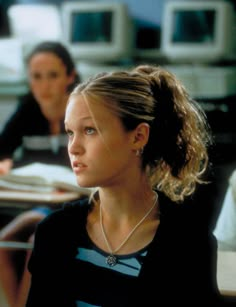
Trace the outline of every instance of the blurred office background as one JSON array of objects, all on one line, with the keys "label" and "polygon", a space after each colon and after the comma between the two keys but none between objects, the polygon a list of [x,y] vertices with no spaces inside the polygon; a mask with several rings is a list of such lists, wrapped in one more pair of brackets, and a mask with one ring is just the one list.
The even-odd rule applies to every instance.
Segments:
[{"label": "blurred office background", "polygon": [[[163,17],[165,8],[168,2],[178,2],[178,0],[113,0],[106,1],[99,0],[95,2],[123,3],[127,5],[129,17],[132,23],[133,34],[130,38],[133,49],[128,57],[107,63],[94,62],[89,60],[85,61],[74,53],[78,68],[83,78],[104,69],[118,69],[123,66],[127,67],[139,63],[145,63],[150,62],[166,66],[178,75],[192,95],[202,105],[205,110],[215,138],[215,145],[211,153],[214,166],[214,179],[216,183],[211,195],[216,207],[215,218],[218,214],[228,183],[228,178],[236,166],[236,127],[235,123],[236,111],[236,53],[234,48],[230,59],[222,59],[207,62],[207,58],[201,63],[202,58],[198,61],[198,55],[187,61],[172,58],[170,59],[161,50],[163,30]],[[24,58],[24,52],[17,55],[18,49],[9,43],[9,49],[4,46],[5,39],[11,39],[13,35],[7,12],[12,5],[19,4],[23,5],[32,4],[51,4],[58,8],[58,13],[62,14],[62,5],[67,2],[73,3],[92,2],[89,0],[85,1],[73,0],[36,1],[32,0],[24,1],[0,0],[0,130],[7,118],[14,108],[17,101],[17,97],[27,91],[27,82],[24,70],[19,66],[18,75],[13,79],[7,75],[2,64],[13,65],[19,56]],[[231,4],[234,17],[232,32],[225,34],[229,42],[236,46],[236,5],[234,0],[221,0]],[[45,33],[50,31],[50,20],[38,24],[38,28],[46,29]],[[38,14],[36,13],[34,20],[38,23]],[[216,4],[217,0],[210,0],[208,1]],[[210,195],[204,195],[206,202]],[[194,2],[205,3],[206,1],[200,0]],[[186,4],[195,0],[185,0]],[[19,26],[24,21],[20,20]]]}]

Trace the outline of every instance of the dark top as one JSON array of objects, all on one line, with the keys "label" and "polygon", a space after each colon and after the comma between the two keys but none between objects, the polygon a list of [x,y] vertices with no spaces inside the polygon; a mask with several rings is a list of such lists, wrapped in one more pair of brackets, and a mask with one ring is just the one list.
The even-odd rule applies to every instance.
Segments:
[{"label": "dark top", "polygon": [[182,205],[173,203],[161,193],[159,193],[160,213],[160,224],[153,240],[147,248],[147,253],[143,259],[139,275],[135,277],[127,276],[108,268],[100,267],[90,262],[84,262],[78,259],[78,247],[82,248],[88,245],[90,241],[86,230],[86,219],[90,206],[87,199],[79,200],[65,204],[63,208],[54,212],[38,224],[35,239],[35,244],[29,264],[29,270],[32,275],[32,282],[26,307],[57,306],[71,307],[76,305],[75,301],[81,300],[96,306],[116,307],[159,306],[165,304],[180,306],[185,304],[189,306],[195,305],[200,306],[205,305],[214,306],[221,302],[216,280],[217,258],[217,248],[216,239],[211,233],[203,214],[197,214],[198,210],[190,204]]},{"label": "dark top", "polygon": [[63,164],[69,166],[69,160],[67,150],[67,138],[64,126],[64,118],[61,123],[61,128],[62,134],[55,136],[50,136],[49,122],[42,113],[38,104],[31,93],[22,96],[15,111],[6,124],[0,136],[0,159],[7,158],[13,158],[13,154],[17,148],[21,148],[22,152],[22,156],[17,163],[17,160],[14,166],[35,162]]}]

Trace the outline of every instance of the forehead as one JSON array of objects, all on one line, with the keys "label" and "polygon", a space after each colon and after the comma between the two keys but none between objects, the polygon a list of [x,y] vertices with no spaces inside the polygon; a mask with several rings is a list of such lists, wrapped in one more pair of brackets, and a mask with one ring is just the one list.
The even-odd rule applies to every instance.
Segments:
[{"label": "forehead", "polygon": [[71,96],[69,99],[68,104],[66,109],[65,120],[66,121],[71,117],[75,117],[76,115],[77,120],[84,118],[89,118],[93,119],[97,122],[104,122],[118,119],[111,111],[102,101],[96,100],[91,100],[87,99],[81,95],[77,95],[79,96]]},{"label": "forehead", "polygon": [[75,95],[77,96],[71,95],[68,101],[68,103],[66,109],[65,116],[66,118],[72,115],[79,114],[79,117],[89,114],[89,108],[85,100],[82,95]]},{"label": "forehead", "polygon": [[35,67],[39,68],[42,66],[48,67],[49,68],[53,67],[64,68],[65,66],[64,62],[55,54],[51,52],[40,52],[35,54],[31,57],[31,58],[28,63],[29,68],[33,68]]}]

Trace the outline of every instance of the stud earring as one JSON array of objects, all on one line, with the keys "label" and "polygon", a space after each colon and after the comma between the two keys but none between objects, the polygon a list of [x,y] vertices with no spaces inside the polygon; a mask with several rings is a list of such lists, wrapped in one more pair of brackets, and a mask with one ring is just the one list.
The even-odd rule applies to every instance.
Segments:
[{"label": "stud earring", "polygon": [[139,148],[141,149],[136,150],[136,156],[142,156],[143,152],[143,148]]}]

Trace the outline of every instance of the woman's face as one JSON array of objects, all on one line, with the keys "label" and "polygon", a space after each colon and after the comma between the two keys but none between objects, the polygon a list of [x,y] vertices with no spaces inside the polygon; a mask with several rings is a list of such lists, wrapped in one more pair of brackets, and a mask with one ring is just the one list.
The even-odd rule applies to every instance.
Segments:
[{"label": "woman's face", "polygon": [[30,60],[28,66],[29,81],[32,92],[38,102],[43,108],[48,106],[57,108],[65,99],[67,92],[68,85],[72,83],[74,78],[74,73],[70,76],[67,75],[66,67],[62,60],[54,54],[49,52],[41,52],[34,55]]},{"label": "woman's face", "polygon": [[82,96],[79,96],[70,98],[66,111],[65,118],[65,126],[69,137],[68,144],[68,151],[73,171],[76,174],[77,182],[80,186],[87,187],[105,187],[120,184],[124,184],[124,181],[130,180],[130,173],[134,167],[134,161],[135,151],[133,147],[133,137],[134,132],[129,132],[125,131],[119,118],[114,115],[101,103],[89,103],[89,108]]}]

